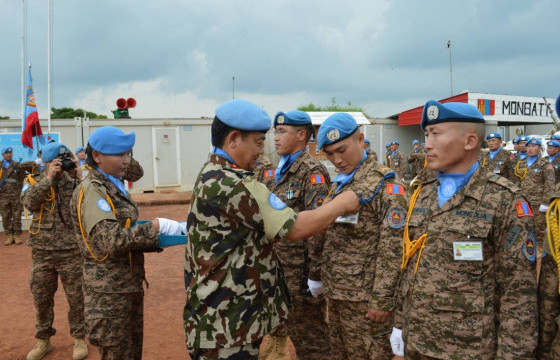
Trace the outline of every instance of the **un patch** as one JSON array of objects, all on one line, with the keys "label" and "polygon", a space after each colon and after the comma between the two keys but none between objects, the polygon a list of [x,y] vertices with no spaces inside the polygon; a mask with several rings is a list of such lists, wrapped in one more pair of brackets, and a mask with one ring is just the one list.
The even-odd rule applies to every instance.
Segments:
[{"label": "un patch", "polygon": [[269,203],[272,208],[276,210],[281,210],[285,208],[286,208],[287,205],[279,198],[276,195],[272,193],[270,193],[269,198]]},{"label": "un patch", "polygon": [[534,262],[536,261],[536,247],[537,241],[535,235],[531,231],[528,235],[528,237],[523,245],[522,250],[522,251],[524,255],[529,261]]},{"label": "un patch", "polygon": [[107,201],[105,199],[100,198],[97,202],[97,205],[99,209],[105,212],[111,212],[111,208]]},{"label": "un patch", "polygon": [[321,194],[317,195],[316,195],[313,200],[313,207],[316,208],[320,207],[324,202],[326,198],[325,195]]},{"label": "un patch", "polygon": [[387,219],[388,226],[394,229],[399,229],[403,227],[406,221],[406,216],[403,210],[396,208],[395,208],[388,210]]}]

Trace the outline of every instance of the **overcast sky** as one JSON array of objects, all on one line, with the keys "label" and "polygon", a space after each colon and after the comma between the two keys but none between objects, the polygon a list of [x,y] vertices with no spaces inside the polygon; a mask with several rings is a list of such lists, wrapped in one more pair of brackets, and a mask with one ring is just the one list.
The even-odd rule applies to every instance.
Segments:
[{"label": "overcast sky", "polygon": [[[139,105],[130,112],[132,117],[212,117],[216,106],[231,98],[235,76],[235,97],[250,100],[261,106],[272,116],[279,110],[291,110],[305,104],[327,105],[334,96],[339,104],[354,103],[372,117],[384,117],[421,105],[428,99],[439,99],[451,96],[448,39],[452,42],[453,93],[467,91],[556,98],[560,92],[560,0],[383,1],[283,0],[203,0],[197,1],[53,0],[53,106],[81,108],[112,117],[116,99],[134,97]],[[0,7],[0,115],[21,118],[21,1],[1,0]],[[33,82],[40,118],[47,118],[47,0],[27,0],[27,61],[32,63]]]}]

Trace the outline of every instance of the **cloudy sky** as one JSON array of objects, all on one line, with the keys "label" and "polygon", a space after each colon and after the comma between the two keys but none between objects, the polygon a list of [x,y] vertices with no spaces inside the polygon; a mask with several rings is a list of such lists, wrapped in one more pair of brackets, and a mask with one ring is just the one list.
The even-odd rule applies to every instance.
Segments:
[{"label": "cloudy sky", "polygon": [[[211,117],[217,105],[232,98],[234,75],[235,97],[250,100],[260,105],[272,115],[279,110],[290,110],[305,104],[327,105],[334,96],[339,104],[354,103],[372,117],[384,117],[423,104],[427,99],[448,97],[451,93],[448,39],[452,42],[453,93],[467,91],[555,98],[560,92],[560,28],[558,24],[560,1],[556,0],[385,1],[281,0],[172,0],[158,1],[136,0],[53,0],[53,106],[81,108],[110,116],[118,97],[135,97],[139,105],[130,112],[133,117]],[[21,1],[1,0],[0,5],[0,115],[21,118]],[[27,0],[27,61],[31,62],[35,93],[40,117],[47,118],[47,0]]]}]

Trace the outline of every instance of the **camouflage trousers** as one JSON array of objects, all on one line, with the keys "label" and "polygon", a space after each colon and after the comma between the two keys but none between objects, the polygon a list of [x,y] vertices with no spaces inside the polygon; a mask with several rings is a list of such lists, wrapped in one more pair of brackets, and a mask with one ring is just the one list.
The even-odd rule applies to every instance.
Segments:
[{"label": "camouflage trousers", "polygon": [[541,273],[538,286],[539,340],[537,350],[538,359],[560,359],[560,335],[559,331],[560,313],[560,296],[558,292],[558,272],[556,263],[549,253],[542,259],[541,268]]},{"label": "camouflage trousers", "polygon": [[43,250],[32,248],[32,266],[30,286],[34,301],[36,312],[36,329],[35,338],[45,340],[56,334],[56,329],[52,326],[54,319],[54,297],[58,287],[58,277],[60,277],[69,306],[68,319],[71,335],[75,338],[83,338],[85,334],[84,325],[84,302],[82,289],[83,273],[83,259],[78,249],[60,250]]},{"label": "camouflage trousers", "polygon": [[391,334],[393,325],[392,320],[382,324],[374,323],[366,317],[367,311],[367,302],[356,302],[336,300],[328,298],[328,326],[330,343],[332,351],[331,359],[346,360],[344,359],[363,360],[380,360],[391,359],[393,355],[389,339]]},{"label": "camouflage trousers", "polygon": [[22,225],[21,220],[22,208],[22,204],[19,197],[19,192],[17,197],[10,196],[2,192],[0,195],[0,215],[2,218],[2,225],[7,236],[11,234],[18,235],[22,233]]},{"label": "camouflage trousers", "polygon": [[188,347],[189,356],[193,360],[258,360],[259,348],[262,340],[238,347],[211,349],[195,349]]},{"label": "camouflage trousers", "polygon": [[330,355],[330,345],[328,339],[328,334],[324,311],[326,306],[325,297],[314,298],[310,295],[305,295],[301,294],[301,279],[303,264],[300,266],[293,267],[288,265],[283,267],[287,285],[291,296],[291,301],[287,322],[283,323],[272,331],[270,335],[277,336],[289,336],[295,348],[298,359],[303,360],[321,360],[328,359]]},{"label": "camouflage trousers", "polygon": [[84,293],[86,332],[87,337],[91,344],[97,347],[102,360],[140,360],[142,356],[143,334],[143,292],[133,293],[99,293],[86,289]]}]

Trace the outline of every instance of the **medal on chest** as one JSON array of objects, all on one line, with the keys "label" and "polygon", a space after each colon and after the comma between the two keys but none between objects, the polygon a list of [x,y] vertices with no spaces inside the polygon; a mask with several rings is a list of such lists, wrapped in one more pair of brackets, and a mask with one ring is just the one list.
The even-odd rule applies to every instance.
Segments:
[{"label": "medal on chest", "polygon": [[286,192],[286,197],[288,200],[292,200],[294,196],[294,192],[292,188],[292,184],[290,184],[287,191]]}]

